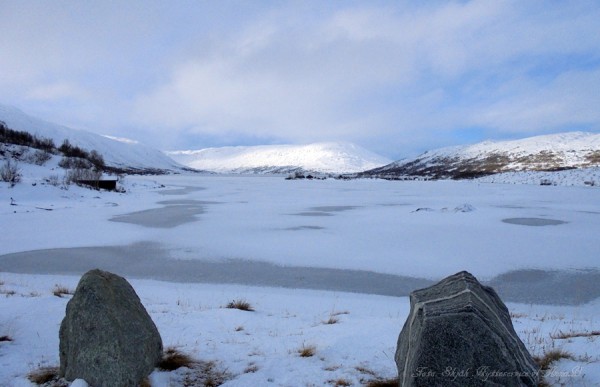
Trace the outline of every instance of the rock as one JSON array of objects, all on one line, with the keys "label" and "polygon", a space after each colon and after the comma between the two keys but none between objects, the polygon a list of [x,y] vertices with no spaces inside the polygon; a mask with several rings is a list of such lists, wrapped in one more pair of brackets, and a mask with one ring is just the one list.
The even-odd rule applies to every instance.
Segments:
[{"label": "rock", "polygon": [[464,213],[471,212],[475,211],[475,207],[470,204],[466,203],[455,207],[454,212],[462,212]]},{"label": "rock", "polygon": [[539,378],[538,367],[513,328],[508,309],[493,289],[482,285],[469,273],[464,271],[449,277],[430,287],[412,292],[410,296],[411,311],[399,337],[395,359],[398,369],[400,386],[537,386]]},{"label": "rock", "polygon": [[141,380],[150,374],[162,356],[162,340],[157,329],[131,285],[123,278],[114,274],[96,269],[90,271],[83,275],[72,298],[67,304],[65,317],[60,325],[60,375],[68,380],[83,379],[95,387],[138,386]]}]

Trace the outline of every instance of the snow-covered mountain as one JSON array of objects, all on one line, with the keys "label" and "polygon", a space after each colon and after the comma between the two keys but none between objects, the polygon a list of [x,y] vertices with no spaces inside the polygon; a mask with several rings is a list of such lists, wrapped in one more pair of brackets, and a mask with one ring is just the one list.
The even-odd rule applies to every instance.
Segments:
[{"label": "snow-covered mountain", "polygon": [[70,143],[88,151],[95,150],[103,156],[106,165],[124,170],[141,171],[158,171],[179,170],[183,167],[162,152],[131,140],[105,136],[52,123],[33,117],[16,108],[0,104],[0,121],[4,121],[11,130],[26,131],[39,137],[49,138],[53,140],[56,146],[60,146],[64,140],[68,139]]},{"label": "snow-covered mountain", "polygon": [[196,150],[166,152],[171,158],[184,165],[193,168],[223,173],[288,173],[301,170],[309,172],[330,173],[352,173],[374,168],[388,164],[390,160],[350,143],[329,142],[306,145],[280,145],[246,146],[211,148]]},{"label": "snow-covered mountain", "polygon": [[581,132],[569,132],[557,134],[532,137],[519,140],[494,142],[488,141],[472,145],[448,147],[426,152],[413,159],[402,160],[359,174],[363,176],[373,176],[387,178],[395,178],[403,176],[424,176],[434,178],[468,178],[489,175],[497,173],[519,171],[553,171],[567,169],[600,166],[600,134]]}]

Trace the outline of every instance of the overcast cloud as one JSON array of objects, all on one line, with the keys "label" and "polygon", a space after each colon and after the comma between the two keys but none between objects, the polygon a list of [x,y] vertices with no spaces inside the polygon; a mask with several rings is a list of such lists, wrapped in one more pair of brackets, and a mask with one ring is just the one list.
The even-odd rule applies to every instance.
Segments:
[{"label": "overcast cloud", "polygon": [[210,146],[329,141],[351,141],[394,159],[431,148],[490,139],[504,139],[573,130],[600,132],[600,4],[596,1],[455,1],[364,2],[130,1],[0,1],[0,101],[46,119],[103,134],[133,138],[163,149],[201,148]]}]

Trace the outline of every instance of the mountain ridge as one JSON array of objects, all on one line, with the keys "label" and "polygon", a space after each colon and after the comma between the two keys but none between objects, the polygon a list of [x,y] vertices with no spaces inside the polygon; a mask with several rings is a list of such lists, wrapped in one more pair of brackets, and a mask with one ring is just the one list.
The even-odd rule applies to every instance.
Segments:
[{"label": "mountain ridge", "polygon": [[71,128],[66,126],[49,122],[30,115],[15,107],[0,104],[0,118],[10,129],[27,132],[40,137],[52,139],[56,146],[60,146],[63,141],[67,139],[70,143],[88,151],[95,150],[102,155],[107,166],[122,170],[126,170],[134,172],[149,172],[158,173],[182,169],[183,167],[160,151],[131,140],[101,135],[83,130]]},{"label": "mountain ridge", "polygon": [[253,173],[257,174],[270,173],[289,173],[301,170],[306,172],[329,173],[355,173],[385,165],[391,161],[354,144],[343,142],[324,142],[305,145],[268,145],[207,148],[198,150],[176,151],[166,152],[169,156],[178,162],[189,167],[199,169],[222,173]]},{"label": "mountain ridge", "polygon": [[362,172],[359,177],[399,178],[403,176],[418,176],[437,179],[450,178],[454,179],[479,177],[498,173],[522,171],[549,171],[578,168],[592,167],[600,165],[600,134],[588,132],[566,132],[554,134],[535,136],[517,140],[499,141],[485,141],[475,144],[446,147],[428,151],[414,158],[396,161],[385,166]]}]

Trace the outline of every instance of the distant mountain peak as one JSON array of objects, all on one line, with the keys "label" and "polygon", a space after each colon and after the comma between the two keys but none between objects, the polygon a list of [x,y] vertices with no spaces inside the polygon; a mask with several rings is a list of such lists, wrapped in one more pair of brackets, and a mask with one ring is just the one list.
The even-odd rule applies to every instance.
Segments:
[{"label": "distant mountain peak", "polygon": [[345,142],[323,142],[305,145],[275,145],[239,146],[165,152],[172,158],[182,164],[192,168],[224,173],[287,173],[300,170],[323,173],[352,173],[374,168],[387,164],[391,161],[354,144]]}]

